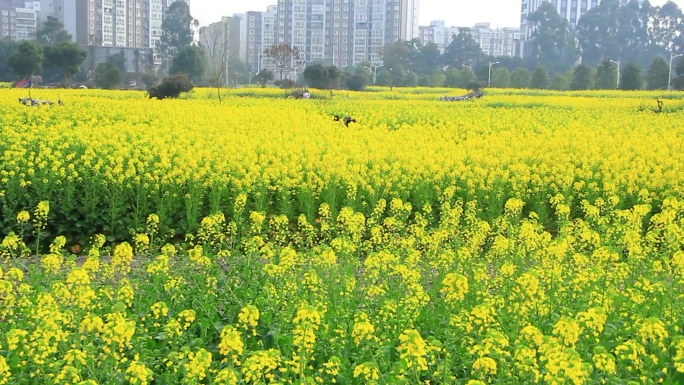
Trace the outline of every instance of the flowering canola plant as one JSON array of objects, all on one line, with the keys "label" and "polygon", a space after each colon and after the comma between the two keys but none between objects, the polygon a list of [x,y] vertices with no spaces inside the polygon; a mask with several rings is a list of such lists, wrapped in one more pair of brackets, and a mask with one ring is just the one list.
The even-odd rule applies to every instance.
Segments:
[{"label": "flowering canola plant", "polygon": [[[202,89],[186,100],[150,101],[135,93],[101,91],[64,93],[64,108],[17,109],[14,89],[0,96],[0,111],[4,117],[0,147],[0,384],[153,384],[492,384],[672,384],[684,382],[684,156],[681,102],[667,100],[665,114],[637,110],[649,93],[522,94],[503,90],[471,103],[438,103],[429,90],[353,94],[331,100],[274,100],[266,98],[229,98],[219,105]],[[358,122],[347,127],[331,120],[333,114],[352,114]]]}]

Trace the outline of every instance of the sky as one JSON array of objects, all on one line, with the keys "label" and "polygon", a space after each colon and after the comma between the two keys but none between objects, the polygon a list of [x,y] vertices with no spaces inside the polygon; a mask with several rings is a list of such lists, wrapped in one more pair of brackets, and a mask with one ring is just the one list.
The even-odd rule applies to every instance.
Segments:
[{"label": "sky", "polygon": [[[420,25],[429,25],[430,21],[437,20],[444,20],[447,26],[470,26],[480,22],[490,22],[493,27],[514,27],[519,26],[521,0],[420,0],[420,9],[419,13]],[[265,11],[267,6],[276,4],[278,0],[190,0],[192,16],[199,19],[201,25],[206,25],[219,20],[223,16],[230,16],[235,13],[243,13],[247,11]],[[651,0],[651,5],[663,5],[667,0]],[[684,8],[684,0],[674,0],[679,6]]]}]

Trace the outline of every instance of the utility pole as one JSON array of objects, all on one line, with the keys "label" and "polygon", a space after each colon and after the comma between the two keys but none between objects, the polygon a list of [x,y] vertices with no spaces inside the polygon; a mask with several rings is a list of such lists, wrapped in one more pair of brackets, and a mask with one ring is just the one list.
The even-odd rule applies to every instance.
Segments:
[{"label": "utility pole", "polygon": [[684,54],[682,54],[674,55],[671,51],[671,56],[669,64],[668,86],[668,90],[671,90],[672,88],[671,84],[672,76],[672,68],[673,60],[678,57],[684,56]]},{"label": "utility pole", "polygon": [[620,75],[620,60],[616,61],[612,60],[609,61],[612,62],[616,64],[617,66],[617,74],[616,89],[619,89]]}]

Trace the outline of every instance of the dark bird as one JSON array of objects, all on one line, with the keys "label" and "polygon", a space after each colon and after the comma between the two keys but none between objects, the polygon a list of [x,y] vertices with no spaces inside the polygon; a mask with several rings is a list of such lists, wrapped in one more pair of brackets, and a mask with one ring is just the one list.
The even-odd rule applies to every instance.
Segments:
[{"label": "dark bird", "polygon": [[657,100],[658,108],[659,109],[653,109],[653,112],[658,113],[662,113],[663,109],[663,102],[661,100]]},{"label": "dark bird", "polygon": [[356,123],[356,120],[353,118],[349,116],[344,116],[346,117],[342,118],[338,115],[334,115],[333,117],[334,121],[342,121],[348,128],[350,122],[351,123]]}]

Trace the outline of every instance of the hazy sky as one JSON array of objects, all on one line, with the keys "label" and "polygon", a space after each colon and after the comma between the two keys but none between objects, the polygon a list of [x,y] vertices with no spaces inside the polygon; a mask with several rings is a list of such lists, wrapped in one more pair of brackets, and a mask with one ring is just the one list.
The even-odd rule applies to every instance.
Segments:
[{"label": "hazy sky", "polygon": [[[521,0],[420,0],[420,25],[428,25],[431,20],[445,20],[447,26],[470,26],[479,22],[491,22],[493,27],[519,26]],[[229,16],[235,13],[242,13],[248,11],[264,11],[268,5],[275,5],[278,0],[190,0],[192,15],[199,20],[202,25],[217,21],[223,16]],[[651,0],[651,5],[663,5],[667,0]],[[684,0],[674,0],[680,7],[684,7]]]}]

